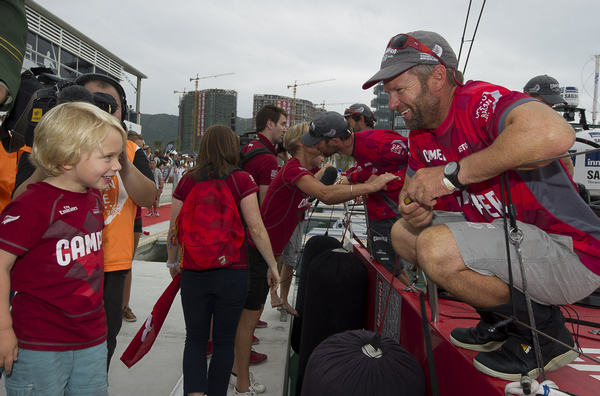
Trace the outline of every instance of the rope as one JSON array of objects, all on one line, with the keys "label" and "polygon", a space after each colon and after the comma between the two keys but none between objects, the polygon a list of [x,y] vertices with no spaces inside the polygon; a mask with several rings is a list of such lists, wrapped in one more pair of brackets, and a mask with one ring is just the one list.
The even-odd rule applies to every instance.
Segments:
[{"label": "rope", "polygon": [[551,396],[572,395],[567,392],[560,391],[557,385],[553,381],[549,380],[544,381],[541,383],[539,383],[535,380],[530,380],[529,384],[531,389],[526,389],[521,382],[512,382],[507,384],[505,388],[505,395],[529,395],[531,394],[536,395]]},{"label": "rope", "polygon": [[[531,328],[536,329],[535,321],[526,277],[524,264],[521,252],[521,243],[524,237],[522,230],[519,229],[516,219],[516,210],[512,201],[510,190],[510,186],[507,171],[501,177],[502,196],[504,205],[504,195],[506,194],[508,205],[504,218],[505,228],[505,236],[508,233],[509,240],[515,247],[520,267],[522,282],[522,287],[526,302],[529,319]],[[545,373],[539,340],[537,332],[532,330],[532,334],[535,356],[541,379],[546,380]],[[508,255],[508,262],[509,276],[512,276],[510,255]],[[506,227],[506,217],[508,214],[510,221],[510,232]],[[513,299],[513,316],[516,318],[515,304]],[[512,277],[510,278],[511,286],[511,299],[512,297]],[[507,245],[507,251],[510,249]]]}]

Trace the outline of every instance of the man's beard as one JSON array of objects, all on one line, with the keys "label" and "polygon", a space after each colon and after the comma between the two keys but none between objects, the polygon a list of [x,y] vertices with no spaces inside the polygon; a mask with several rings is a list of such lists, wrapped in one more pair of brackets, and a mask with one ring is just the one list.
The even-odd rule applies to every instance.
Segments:
[{"label": "man's beard", "polygon": [[414,101],[412,106],[409,106],[412,116],[411,120],[405,120],[406,127],[411,130],[424,129],[434,129],[437,127],[438,117],[440,112],[441,100],[430,92],[426,84],[421,84],[421,93]]}]

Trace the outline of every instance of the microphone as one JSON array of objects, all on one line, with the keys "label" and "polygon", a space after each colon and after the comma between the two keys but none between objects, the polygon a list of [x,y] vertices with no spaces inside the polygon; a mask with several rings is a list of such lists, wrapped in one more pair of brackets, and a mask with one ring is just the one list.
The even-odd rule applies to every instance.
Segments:
[{"label": "microphone", "polygon": [[[334,184],[337,179],[338,172],[337,171],[334,166],[328,166],[324,171],[321,177],[320,182],[327,186],[332,185]],[[314,197],[310,197],[309,199],[309,203],[310,203],[314,202],[316,198]]]},{"label": "microphone", "polygon": [[[322,175],[320,180],[325,186],[333,185],[337,179],[338,173],[337,169],[333,166],[326,167]],[[309,203],[311,203],[317,198],[313,197],[310,197],[309,199]],[[318,200],[317,200],[314,209],[315,211],[320,201]]]},{"label": "microphone", "polygon": [[94,100],[92,94],[85,88],[81,86],[77,85],[72,85],[64,88],[59,91],[57,97],[57,104],[61,104],[71,102],[85,102],[89,103],[94,104]]},{"label": "microphone", "polygon": [[330,166],[326,168],[325,168],[324,172],[320,180],[324,185],[333,185],[337,179],[338,173],[334,166]]}]

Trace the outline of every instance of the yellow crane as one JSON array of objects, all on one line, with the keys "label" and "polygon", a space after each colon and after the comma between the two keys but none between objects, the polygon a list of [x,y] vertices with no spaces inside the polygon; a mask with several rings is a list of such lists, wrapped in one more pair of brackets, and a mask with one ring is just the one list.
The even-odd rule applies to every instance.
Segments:
[{"label": "yellow crane", "polygon": [[184,97],[186,93],[186,91],[185,87],[183,91],[174,91],[174,94],[181,93],[182,93]]},{"label": "yellow crane", "polygon": [[323,80],[306,83],[301,84],[297,84],[297,79],[293,85],[288,85],[287,87],[288,89],[292,87],[293,87],[293,94],[292,113],[292,121],[290,125],[293,126],[295,123],[295,106],[296,92],[296,88],[299,86],[309,85],[319,83],[331,81],[336,80],[334,79],[326,79],[328,80]]},{"label": "yellow crane", "polygon": [[[326,104],[330,106],[335,105],[339,105],[352,104],[356,102],[339,102],[337,103],[328,103]],[[326,106],[325,100],[321,103],[317,105],[322,106],[322,109],[325,109],[325,104]]]},{"label": "yellow crane", "polygon": [[222,76],[231,75],[235,73],[227,73],[223,74],[199,77],[199,73],[195,78],[190,78],[190,82],[195,80],[195,96],[194,119],[194,127],[192,139],[192,150],[196,151],[196,137],[199,133],[198,122],[198,81],[202,79],[212,78],[216,78]]}]

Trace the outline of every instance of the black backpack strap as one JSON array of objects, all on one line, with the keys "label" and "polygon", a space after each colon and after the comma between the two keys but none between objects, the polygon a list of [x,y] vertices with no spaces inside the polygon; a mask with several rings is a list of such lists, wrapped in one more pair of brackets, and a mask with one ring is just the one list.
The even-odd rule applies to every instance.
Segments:
[{"label": "black backpack strap", "polygon": [[260,139],[257,138],[253,141],[257,141],[261,143],[262,147],[258,147],[253,149],[246,153],[243,152],[243,148],[248,144],[240,147],[240,160],[239,165],[240,167],[255,157],[261,154],[268,154],[275,155],[269,150],[265,147],[263,143]]},{"label": "black backpack strap", "polygon": [[208,180],[208,169],[211,164],[213,167],[213,179],[220,179],[224,180],[219,175],[219,173],[217,167],[211,162],[209,162],[203,170],[200,176],[200,180],[197,180],[196,183],[201,182],[199,181],[204,181]]}]

